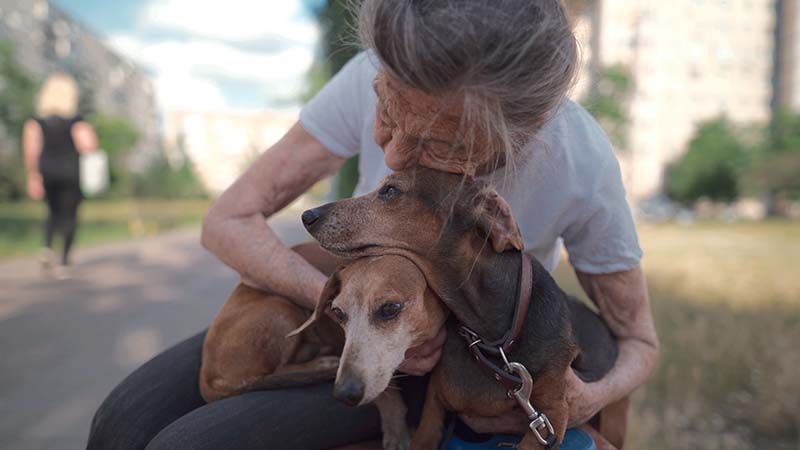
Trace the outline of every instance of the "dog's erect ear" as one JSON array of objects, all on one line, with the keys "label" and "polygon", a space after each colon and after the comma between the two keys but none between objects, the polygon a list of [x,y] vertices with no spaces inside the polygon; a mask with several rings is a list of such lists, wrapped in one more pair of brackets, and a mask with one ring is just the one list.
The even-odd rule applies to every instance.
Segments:
[{"label": "dog's erect ear", "polygon": [[481,230],[489,239],[495,252],[500,253],[514,249],[524,251],[524,245],[519,228],[513,216],[510,206],[494,189],[484,189],[476,199],[476,208],[478,216],[478,225]]},{"label": "dog's erect ear", "polygon": [[307,321],[298,328],[287,335],[286,337],[290,337],[298,335],[320,320],[328,319],[326,311],[330,308],[333,301],[339,293],[341,288],[340,270],[335,271],[329,278],[324,287],[322,293],[312,314]]}]

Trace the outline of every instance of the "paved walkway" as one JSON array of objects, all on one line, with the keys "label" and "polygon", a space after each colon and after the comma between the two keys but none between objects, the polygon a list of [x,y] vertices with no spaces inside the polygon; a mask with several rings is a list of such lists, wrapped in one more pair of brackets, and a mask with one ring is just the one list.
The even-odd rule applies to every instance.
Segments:
[{"label": "paved walkway", "polygon": [[[72,280],[58,282],[42,278],[35,258],[26,258],[0,264],[0,449],[27,450],[67,450],[84,448],[93,412],[113,386],[136,367],[161,350],[199,331],[208,325],[237,280],[234,273],[200,247],[198,229],[174,232],[154,238],[130,241],[76,252],[77,267]],[[272,223],[286,243],[306,241],[305,233],[285,219]]]}]

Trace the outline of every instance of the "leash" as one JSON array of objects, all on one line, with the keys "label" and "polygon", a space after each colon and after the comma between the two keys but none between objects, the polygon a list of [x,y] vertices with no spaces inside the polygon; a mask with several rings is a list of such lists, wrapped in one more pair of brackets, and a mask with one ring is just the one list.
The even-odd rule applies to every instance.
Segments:
[{"label": "leash", "polygon": [[[517,341],[530,305],[533,284],[532,265],[530,260],[524,253],[520,251],[521,263],[519,281],[516,291],[517,298],[513,320],[511,326],[499,340],[487,342],[475,332],[465,325],[461,324],[459,328],[459,333],[465,340],[469,351],[484,370],[507,389],[507,394],[510,398],[514,398],[523,410],[530,421],[528,426],[538,441],[549,450],[557,445],[556,435],[552,426],[545,414],[538,411],[534,408],[530,401],[533,383],[533,378],[525,366],[517,362],[510,362],[506,355]],[[500,358],[501,365],[494,363],[486,354],[490,355],[496,359]]]}]

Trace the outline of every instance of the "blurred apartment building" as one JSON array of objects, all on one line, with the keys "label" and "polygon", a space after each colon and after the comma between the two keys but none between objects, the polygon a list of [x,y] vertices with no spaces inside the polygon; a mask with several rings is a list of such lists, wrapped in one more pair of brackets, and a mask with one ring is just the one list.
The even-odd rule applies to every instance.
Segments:
[{"label": "blurred apartment building", "polygon": [[94,109],[105,114],[125,117],[138,129],[140,137],[131,162],[141,164],[160,149],[159,117],[152,84],[148,76],[135,65],[112,51],[96,36],[45,0],[0,0],[0,41],[7,41],[13,45],[17,62],[35,78],[41,80],[54,71],[65,71],[75,76],[81,86],[83,95],[87,97]]},{"label": "blurred apartment building", "polygon": [[626,149],[620,152],[626,184],[632,199],[644,198],[661,191],[665,166],[683,153],[698,124],[723,115],[740,124],[767,123],[776,108],[785,107],[800,111],[800,17],[797,0],[589,0],[581,3],[577,24],[584,65],[580,80],[573,95],[579,99],[592,85],[592,77],[604,67],[622,63],[631,73],[633,81],[627,108],[630,119]]},{"label": "blurred apartment building", "polygon": [[170,111],[165,114],[164,135],[168,157],[179,158],[184,155],[173,151],[180,148],[192,163],[203,183],[210,192],[216,194],[220,193],[238,177],[261,153],[279,140],[298,119],[298,110],[267,110],[246,112],[226,111]]}]

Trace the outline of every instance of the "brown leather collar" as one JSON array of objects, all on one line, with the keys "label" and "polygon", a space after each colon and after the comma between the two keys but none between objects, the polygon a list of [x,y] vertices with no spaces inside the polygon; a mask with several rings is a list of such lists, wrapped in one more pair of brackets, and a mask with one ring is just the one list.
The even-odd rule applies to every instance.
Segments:
[{"label": "brown leather collar", "polygon": [[[517,341],[522,329],[530,304],[533,282],[532,265],[528,256],[520,252],[521,263],[516,305],[511,326],[501,338],[495,341],[487,342],[476,333],[464,325],[460,326],[460,334],[468,341],[468,348],[481,366],[488,370],[493,377],[510,389],[516,389],[523,381],[505,369],[505,356],[513,347]],[[494,363],[487,357],[486,353],[501,359],[501,367]]]}]

